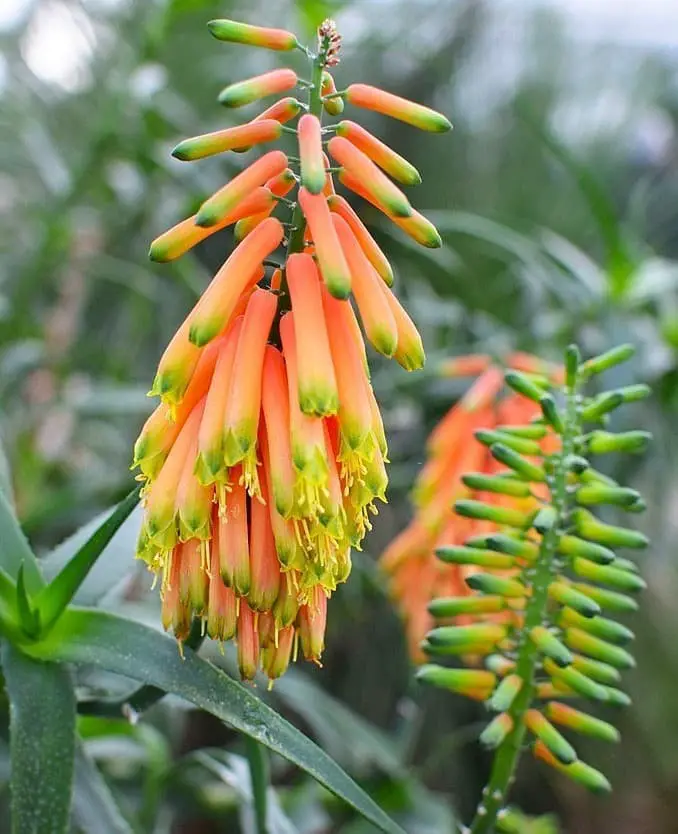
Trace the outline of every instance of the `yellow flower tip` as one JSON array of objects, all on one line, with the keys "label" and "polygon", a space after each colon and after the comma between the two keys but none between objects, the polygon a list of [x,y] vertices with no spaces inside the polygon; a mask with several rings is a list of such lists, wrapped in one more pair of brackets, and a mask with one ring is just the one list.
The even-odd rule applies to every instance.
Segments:
[{"label": "yellow flower tip", "polygon": [[416,103],[369,85],[355,83],[348,87],[346,93],[346,100],[356,106],[375,111],[407,123],[420,129],[432,132],[446,132],[452,129],[452,125],[444,115],[423,105]]},{"label": "yellow flower tip", "polygon": [[300,46],[294,34],[286,30],[266,27],[255,26],[228,19],[215,19],[207,23],[208,30],[216,39],[227,42],[266,48],[279,51],[290,51]]},{"label": "yellow flower tip", "polygon": [[336,414],[339,406],[338,397],[336,389],[327,388],[323,385],[315,384],[308,388],[301,388],[299,392],[299,404],[302,411],[307,415],[324,416],[330,416]]},{"label": "yellow flower tip", "polygon": [[216,483],[224,478],[225,468],[223,450],[219,449],[218,450],[204,451],[199,453],[196,459],[194,467],[194,472],[195,476],[200,483],[205,486]]},{"label": "yellow flower tip", "polygon": [[296,86],[298,78],[295,72],[290,69],[276,69],[258,76],[230,85],[223,89],[217,99],[223,106],[236,108],[256,101],[267,96],[288,91]]}]

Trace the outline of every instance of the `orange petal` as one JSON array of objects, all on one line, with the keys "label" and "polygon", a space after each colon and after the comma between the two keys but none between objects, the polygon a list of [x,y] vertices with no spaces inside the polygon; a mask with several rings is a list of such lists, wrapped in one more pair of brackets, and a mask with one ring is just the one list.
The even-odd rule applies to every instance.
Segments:
[{"label": "orange petal", "polygon": [[282,676],[287,669],[292,655],[296,631],[294,626],[291,625],[278,631],[277,638],[277,644],[269,647],[262,651],[262,668],[272,683],[274,680]]},{"label": "orange petal", "polygon": [[425,362],[425,354],[421,337],[413,321],[389,288],[383,285],[379,285],[395,320],[398,335],[397,346],[394,356],[396,360],[404,369],[409,371],[421,369]]},{"label": "orange petal", "polygon": [[172,629],[177,640],[182,641],[186,639],[190,633],[193,615],[190,605],[180,601],[180,562],[182,545],[177,545],[172,552],[169,559],[169,568],[165,585],[162,592],[162,600],[161,619],[164,630]]},{"label": "orange petal", "polygon": [[237,625],[237,644],[238,664],[241,677],[245,680],[252,680],[256,675],[259,663],[259,639],[255,626],[256,622],[254,613],[245,600],[240,600]]},{"label": "orange petal", "polygon": [[312,590],[312,598],[308,604],[301,607],[299,611],[299,628],[302,650],[305,658],[319,664],[324,648],[324,641],[327,613],[327,597],[321,587],[317,586]]},{"label": "orange petal", "polygon": [[358,216],[347,201],[340,195],[328,196],[328,205],[331,211],[341,216],[348,224],[368,259],[378,273],[389,287],[393,284],[393,273],[390,265],[386,257]]},{"label": "orange petal", "polygon": [[[294,524],[291,520],[284,518],[277,508],[273,495],[273,485],[271,467],[271,452],[267,436],[265,431],[261,431],[259,438],[263,470],[262,477],[262,495],[267,505],[278,561],[284,568],[299,567],[303,566],[304,555],[299,545]],[[293,505],[293,490],[290,496],[290,513]],[[288,458],[288,464],[291,469],[291,460]],[[289,448],[289,437],[286,442]]]},{"label": "orange petal", "polygon": [[372,415],[365,387],[365,377],[359,348],[352,337],[353,333],[350,321],[349,301],[335,300],[323,286],[322,301],[339,394],[339,409],[338,416],[343,440],[350,449],[356,450],[362,447],[370,433],[372,421]]},{"label": "orange petal", "polygon": [[281,51],[287,51],[297,48],[299,44],[295,35],[289,31],[277,28],[255,26],[228,19],[217,19],[208,22],[208,28],[212,35],[219,40],[234,43],[266,48]]},{"label": "orange petal", "polygon": [[224,582],[239,595],[245,595],[249,592],[250,584],[247,497],[245,486],[240,482],[241,466],[233,469],[231,489],[226,493],[224,507],[220,509],[217,540],[219,555],[220,574]]},{"label": "orange petal", "polygon": [[476,376],[484,372],[492,362],[491,356],[482,354],[469,354],[471,355],[459,356],[443,361],[440,366],[440,375],[452,378],[467,376]]},{"label": "orange petal", "polygon": [[304,187],[312,194],[316,195],[321,193],[325,184],[325,169],[323,157],[321,126],[319,119],[311,113],[306,113],[299,120],[297,129],[301,172],[301,181]]},{"label": "orange petal", "polygon": [[221,347],[208,393],[198,436],[198,452],[194,470],[201,483],[208,484],[226,480],[223,441],[224,420],[238,342],[242,328],[243,318],[239,316],[221,341]]},{"label": "orange petal", "polygon": [[255,189],[216,225],[206,228],[195,225],[196,214],[177,224],[152,242],[149,253],[150,259],[156,262],[166,262],[174,260],[214,233],[250,215],[260,213],[272,211],[276,204],[273,193],[267,188],[262,186]]},{"label": "orange petal", "polygon": [[235,636],[237,619],[237,599],[234,591],[223,582],[220,573],[220,552],[218,544],[218,520],[214,519],[215,539],[212,544],[210,570],[207,619],[207,633],[213,640],[226,641],[231,639]]},{"label": "orange petal", "polygon": [[279,139],[282,134],[282,127],[281,123],[273,119],[252,121],[246,124],[194,137],[184,140],[173,149],[172,156],[183,161],[190,161],[207,157],[246,145],[250,146]]},{"label": "orange petal", "polygon": [[295,340],[297,347],[298,396],[300,409],[307,414],[322,416],[336,414],[338,407],[338,392],[322,306],[320,277],[312,257],[306,254],[292,254],[287,261],[286,273],[294,316]]},{"label": "orange petal", "polygon": [[253,102],[270,95],[285,92],[296,86],[297,82],[297,76],[291,69],[281,68],[263,74],[228,86],[222,90],[218,97],[218,102],[227,107],[239,107]]},{"label": "orange petal", "polygon": [[201,615],[206,611],[208,600],[208,577],[204,560],[204,550],[202,541],[192,539],[183,543],[180,548],[179,595],[181,600],[190,605],[194,613]]},{"label": "orange petal", "polygon": [[346,170],[339,174],[339,179],[341,183],[383,212],[387,217],[413,239],[422,245],[429,248],[438,248],[442,247],[442,241],[438,232],[431,222],[417,211],[412,210],[409,217],[399,217],[391,213],[385,204],[379,201],[374,193],[364,187],[360,179]]},{"label": "orange petal", "polygon": [[329,141],[328,150],[337,163],[344,168],[347,173],[359,180],[364,190],[371,195],[375,200],[386,208],[387,212],[395,217],[406,218],[412,215],[413,210],[407,198],[377,166],[369,157],[347,139],[337,135]]},{"label": "orange petal", "polygon": [[402,121],[423,130],[434,132],[447,132],[452,126],[445,116],[432,109],[366,84],[351,84],[346,91],[346,101],[356,106],[375,111]]},{"label": "orange petal", "polygon": [[313,195],[301,186],[298,197],[301,207],[311,232],[322,277],[331,294],[338,298],[347,298],[350,291],[350,273],[333,225],[326,199],[323,194]]},{"label": "orange petal", "polygon": [[268,507],[262,501],[254,499],[250,504],[250,589],[248,595],[248,601],[251,608],[258,611],[271,611],[278,594],[281,579],[280,566],[277,555],[269,511]]},{"label": "orange petal", "polygon": [[285,518],[289,518],[292,510],[294,479],[290,435],[290,413],[287,374],[284,361],[280,352],[271,345],[266,345],[262,379],[262,397],[263,415],[269,443],[269,467],[272,497],[278,512]]},{"label": "orange petal", "polygon": [[416,169],[406,160],[360,125],[350,120],[344,120],[337,125],[336,135],[347,139],[389,175],[405,185],[416,185],[421,183],[421,177]]},{"label": "orange petal", "polygon": [[276,218],[267,218],[244,241],[240,243],[216,275],[201,298],[187,318],[181,330],[187,329],[190,340],[194,345],[203,346],[209,342],[228,325],[241,295],[253,286],[259,280],[260,274],[261,262],[280,245],[283,235],[283,227]]},{"label": "orange petal", "polygon": [[195,218],[196,226],[210,227],[216,225],[252,192],[256,188],[264,185],[266,181],[280,173],[286,169],[288,161],[286,155],[281,151],[277,150],[269,152],[255,161],[203,203]]},{"label": "orange petal", "polygon": [[352,289],[368,339],[377,351],[389,357],[395,353],[398,343],[398,332],[395,319],[382,289],[383,283],[368,260],[346,221],[338,214],[333,216],[333,221],[351,273],[351,281]]},{"label": "orange petal", "polygon": [[[150,540],[158,539],[163,545],[162,549],[170,549],[176,541],[176,536],[174,511],[176,495],[183,470],[196,438],[204,407],[204,400],[201,400],[183,426],[167,458],[158,475],[144,496],[145,528]],[[169,547],[165,546],[169,542]]]},{"label": "orange petal", "polygon": [[256,469],[256,444],[261,404],[263,363],[267,340],[277,308],[277,296],[269,291],[257,288],[253,294],[246,310],[238,342],[224,418],[224,461],[229,467],[243,461],[243,477],[250,494],[258,494],[258,479]]}]

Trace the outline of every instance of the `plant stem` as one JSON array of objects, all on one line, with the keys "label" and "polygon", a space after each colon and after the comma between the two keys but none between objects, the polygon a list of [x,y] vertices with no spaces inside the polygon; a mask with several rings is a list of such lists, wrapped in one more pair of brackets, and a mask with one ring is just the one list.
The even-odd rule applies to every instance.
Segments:
[{"label": "plant stem", "polygon": [[565,389],[566,409],[560,452],[551,457],[553,469],[548,479],[552,504],[557,514],[556,524],[543,535],[538,559],[531,576],[530,567],[524,574],[531,579],[531,595],[526,607],[524,623],[519,637],[516,673],[524,682],[508,711],[514,727],[497,750],[488,782],[468,834],[489,834],[494,831],[498,815],[506,803],[508,791],[513,780],[525,734],[524,716],[531,704],[535,687],[535,675],[539,661],[539,654],[529,635],[531,629],[542,624],[546,616],[549,588],[557,568],[556,555],[560,533],[564,527],[568,511],[567,470],[566,459],[574,450],[574,440],[578,433],[577,391],[575,387]]},{"label": "plant stem", "polygon": [[267,793],[270,780],[270,764],[267,750],[260,744],[249,736],[245,736],[246,755],[249,763],[255,821],[257,834],[269,834],[267,823]]}]

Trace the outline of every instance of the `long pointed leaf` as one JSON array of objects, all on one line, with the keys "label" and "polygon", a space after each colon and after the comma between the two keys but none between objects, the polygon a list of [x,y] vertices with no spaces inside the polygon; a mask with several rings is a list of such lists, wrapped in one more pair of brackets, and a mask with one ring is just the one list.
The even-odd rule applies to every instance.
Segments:
[{"label": "long pointed leaf", "polygon": [[186,650],[185,659],[181,659],[174,641],[149,627],[114,615],[95,610],[73,608],[66,611],[45,640],[25,645],[24,650],[35,657],[70,663],[88,664],[130,677],[178,695],[203,709],[297,765],[387,834],[402,834],[402,830],[371,799],[327,754],[242,685],[230,678],[190,650]]},{"label": "long pointed leaf", "polygon": [[0,568],[4,569],[12,578],[16,579],[22,564],[24,565],[26,588],[31,593],[38,591],[44,584],[38,566],[36,558],[21,528],[12,508],[7,495],[0,489]]},{"label": "long pointed leaf", "polygon": [[123,500],[78,551],[51,583],[43,589],[35,601],[36,606],[39,611],[42,628],[46,630],[51,627],[69,604],[103,551],[114,535],[136,506],[139,500],[141,486],[137,487]]},{"label": "long pointed leaf", "polygon": [[76,702],[71,677],[63,666],[40,662],[27,657],[9,644],[5,642],[2,653],[2,662],[10,704],[11,808],[13,834],[64,834],[68,826],[74,764],[75,742]]}]

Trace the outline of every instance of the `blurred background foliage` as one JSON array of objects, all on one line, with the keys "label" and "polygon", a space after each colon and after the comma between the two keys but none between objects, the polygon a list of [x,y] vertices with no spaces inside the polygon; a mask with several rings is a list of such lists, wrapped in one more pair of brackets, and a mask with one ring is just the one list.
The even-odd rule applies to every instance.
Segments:
[{"label": "blurred background foliage", "polygon": [[[552,359],[574,337],[588,354],[625,340],[640,347],[634,365],[609,382],[647,381],[656,395],[627,418],[655,433],[652,453],[623,478],[644,491],[650,508],[642,522],[654,541],[642,567],[651,586],[636,622],[638,669],[627,677],[635,706],[621,715],[622,748],[589,750],[587,758],[611,776],[616,790],[610,800],[594,799],[526,760],[515,789],[515,800],[531,815],[556,810],[563,831],[579,834],[669,834],[678,830],[678,719],[674,705],[678,683],[678,574],[676,570],[678,318],[678,13],[671,0],[656,0],[622,12],[611,2],[500,0],[277,0],[3,0],[0,9],[0,424],[22,522],[35,545],[46,551],[128,491],[131,443],[151,405],[145,394],[162,348],[232,243],[226,231],[174,265],[153,265],[145,258],[149,240],[184,216],[243,163],[239,155],[185,166],[167,154],[179,138],[229,124],[233,117],[214,103],[222,85],[275,66],[277,55],[220,45],[206,33],[205,21],[224,16],[311,32],[325,15],[335,16],[346,41],[336,85],[361,79],[444,110],[454,121],[454,132],[435,141],[382,117],[366,119],[368,126],[417,166],[425,178],[412,200],[438,224],[446,246],[437,251],[415,249],[365,207],[365,215],[397,269],[397,284],[423,334],[429,357],[426,371],[412,376],[374,357],[374,379],[391,438],[391,495],[348,585],[333,599],[324,669],[294,669],[271,693],[272,703],[311,734],[413,834],[451,831],[451,807],[468,819],[489,763],[475,743],[479,712],[465,702],[414,688],[399,619],[392,609],[373,558],[402,527],[410,511],[406,494],[423,459],[425,435],[464,387],[435,377],[437,360],[479,349],[499,356],[516,347]],[[221,725],[168,699],[141,724],[85,719],[86,743],[140,832],[252,831],[250,779],[237,742]],[[275,832],[359,834],[372,829],[347,814],[316,786],[274,761],[277,798]],[[107,603],[155,622],[157,601],[133,563],[134,519],[109,550],[101,581]],[[6,786],[7,768],[0,745],[0,782]],[[530,830],[555,831],[549,819]]]}]

